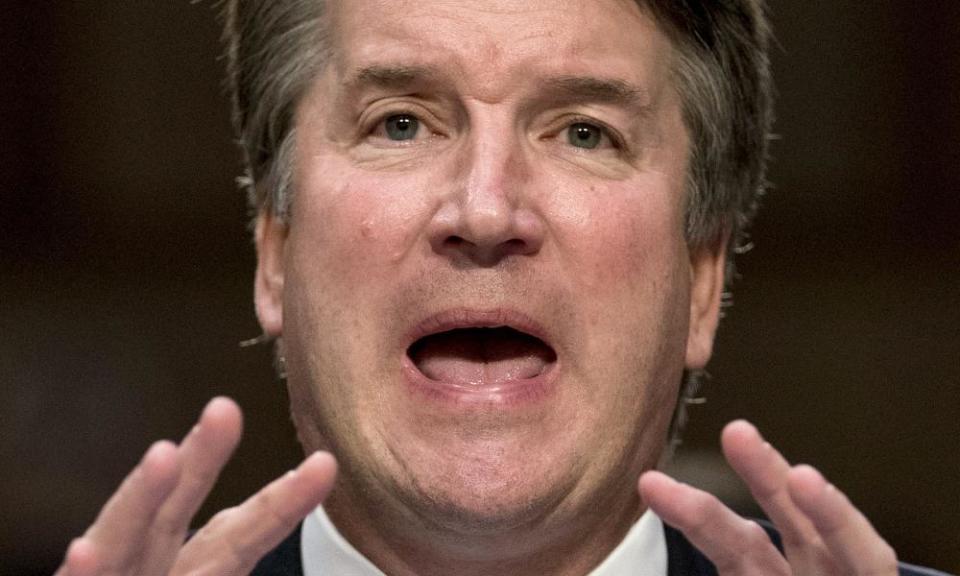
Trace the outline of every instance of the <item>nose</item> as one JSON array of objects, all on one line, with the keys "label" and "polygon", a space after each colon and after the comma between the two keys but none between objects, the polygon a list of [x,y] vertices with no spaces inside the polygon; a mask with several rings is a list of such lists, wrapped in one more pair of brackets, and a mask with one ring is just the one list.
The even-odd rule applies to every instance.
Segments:
[{"label": "nose", "polygon": [[510,257],[536,254],[542,248],[546,226],[538,212],[525,159],[519,145],[512,141],[506,130],[488,130],[489,138],[477,133],[456,160],[453,190],[435,214],[430,229],[430,242],[434,252],[448,257],[460,264],[491,267]]}]

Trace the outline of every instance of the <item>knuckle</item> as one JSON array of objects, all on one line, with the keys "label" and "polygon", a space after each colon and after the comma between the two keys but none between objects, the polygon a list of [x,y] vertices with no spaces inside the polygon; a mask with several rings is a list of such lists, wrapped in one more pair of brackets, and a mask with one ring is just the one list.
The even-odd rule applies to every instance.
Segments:
[{"label": "knuckle", "polygon": [[881,571],[883,574],[896,573],[898,566],[898,560],[896,552],[888,543],[884,542],[882,547],[878,554],[878,563],[881,567]]},{"label": "knuckle", "polygon": [[226,525],[230,524],[232,518],[236,515],[237,507],[230,507],[222,510],[214,515],[205,526],[204,530],[216,531],[223,528]]},{"label": "knuckle", "polygon": [[174,537],[186,531],[189,523],[189,519],[184,519],[176,515],[165,513],[160,513],[155,518],[153,524],[153,531],[163,537]]},{"label": "knuckle", "polygon": [[755,549],[762,546],[766,546],[771,544],[770,538],[766,531],[757,522],[750,520],[745,520],[746,524],[744,528],[744,532],[742,541],[745,548],[751,549]]},{"label": "knuckle", "polygon": [[280,500],[273,494],[269,491],[265,491],[257,497],[261,509],[280,526],[287,526],[295,524],[297,520],[284,512]]},{"label": "knuckle", "polygon": [[171,572],[171,576],[210,576],[213,574],[239,574],[238,565],[232,557],[227,560],[217,557],[215,563],[212,559],[193,566],[185,568],[177,567]]},{"label": "knuckle", "polygon": [[695,526],[699,527],[711,524],[717,513],[717,502],[712,496],[705,492],[697,491],[690,497],[690,514],[696,518]]},{"label": "knuckle", "polygon": [[888,566],[875,566],[865,571],[857,573],[857,576],[890,576],[898,573],[898,567],[896,563]]},{"label": "knuckle", "polygon": [[873,553],[869,561],[870,566],[858,571],[858,576],[888,576],[897,574],[899,568],[897,555],[894,549],[887,543],[884,540]]},{"label": "knuckle", "polygon": [[228,574],[237,574],[248,571],[243,568],[251,564],[251,552],[230,539],[226,544],[228,557],[221,567],[221,573]]},{"label": "knuckle", "polygon": [[719,546],[708,554],[710,560],[720,574],[725,574],[734,573],[740,570],[743,558],[745,557],[742,551],[733,549],[728,546]]},{"label": "knuckle", "polygon": [[190,490],[196,492],[206,492],[208,487],[212,486],[215,483],[218,476],[218,470],[205,467],[200,468],[189,468],[183,475],[180,482],[181,486],[187,487]]},{"label": "knuckle", "polygon": [[895,550],[888,543],[884,542],[885,552],[887,555],[887,560],[889,564],[896,565],[898,562],[898,558]]}]

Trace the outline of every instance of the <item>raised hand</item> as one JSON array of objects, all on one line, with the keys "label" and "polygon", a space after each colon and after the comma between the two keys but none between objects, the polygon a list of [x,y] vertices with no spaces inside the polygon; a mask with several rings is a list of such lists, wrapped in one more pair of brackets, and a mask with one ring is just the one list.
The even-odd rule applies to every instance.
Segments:
[{"label": "raised hand", "polygon": [[103,508],[95,522],[83,536],[73,541],[56,576],[69,576],[201,574],[247,574],[258,560],[283,540],[330,492],[336,472],[336,462],[328,453],[316,453],[307,458],[299,467],[271,483],[241,505],[218,513],[188,541],[184,542],[189,525],[239,441],[242,429],[242,414],[234,402],[225,398],[216,398],[208,404],[197,424],[178,446],[165,440],[154,444]]},{"label": "raised hand", "polygon": [[792,466],[746,421],[736,421],[725,427],[722,437],[723,451],[729,463],[745,482],[752,494],[779,531],[783,539],[785,557],[776,549],[763,529],[755,522],[741,518],[710,494],[678,482],[659,472],[648,472],[639,479],[639,490],[647,505],[667,523],[678,529],[713,562],[721,576],[757,575],[850,576],[857,575],[896,576],[898,572],[896,554],[865,518],[840,491],[826,481],[818,471],[807,465]]}]

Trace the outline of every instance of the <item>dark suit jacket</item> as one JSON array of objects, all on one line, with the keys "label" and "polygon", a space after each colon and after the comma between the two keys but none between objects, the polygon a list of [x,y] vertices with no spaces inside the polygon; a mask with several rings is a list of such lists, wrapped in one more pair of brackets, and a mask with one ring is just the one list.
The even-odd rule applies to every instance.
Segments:
[{"label": "dark suit jacket", "polygon": [[[689,543],[682,533],[666,525],[665,532],[668,551],[668,576],[717,576],[716,570],[711,562]],[[300,549],[300,527],[258,564],[251,576],[303,576],[303,570]],[[903,564],[900,565],[899,576],[949,576],[940,572]],[[781,547],[779,535],[770,527],[764,526],[774,543]]]}]

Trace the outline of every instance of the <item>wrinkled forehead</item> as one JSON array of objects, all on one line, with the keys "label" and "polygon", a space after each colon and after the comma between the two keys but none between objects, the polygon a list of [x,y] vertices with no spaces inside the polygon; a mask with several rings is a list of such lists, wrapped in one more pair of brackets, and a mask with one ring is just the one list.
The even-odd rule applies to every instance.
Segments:
[{"label": "wrinkled forehead", "polygon": [[457,73],[471,72],[480,86],[494,86],[507,80],[510,73],[523,77],[566,74],[620,77],[633,84],[663,75],[668,65],[670,44],[652,17],[633,0],[536,0],[516,1],[496,0],[481,2],[466,0],[345,0],[331,4],[328,23],[333,65],[341,78],[381,63],[388,62]]}]

